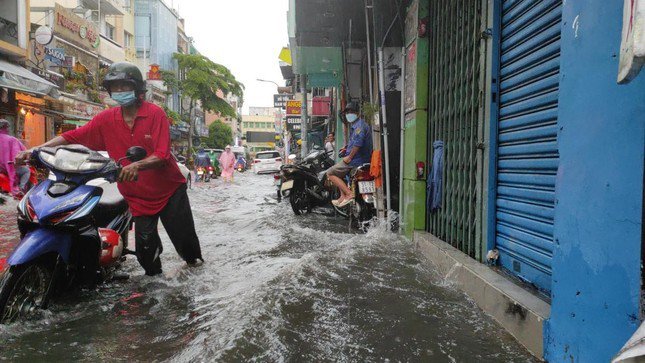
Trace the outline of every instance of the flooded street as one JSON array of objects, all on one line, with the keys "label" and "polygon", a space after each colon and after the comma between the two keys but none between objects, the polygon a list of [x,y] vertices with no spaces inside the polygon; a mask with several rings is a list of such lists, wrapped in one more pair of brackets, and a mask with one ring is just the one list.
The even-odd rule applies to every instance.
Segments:
[{"label": "flooded street", "polygon": [[[277,204],[271,175],[237,174],[233,185],[223,185],[220,180],[195,186],[189,191],[206,264],[197,268],[187,268],[164,235],[163,277],[147,278],[134,258],[129,256],[124,269],[132,275],[129,281],[108,284],[97,291],[86,291],[58,298],[50,310],[34,321],[0,327],[0,360],[25,361],[70,361],[224,361],[298,362],[315,361],[367,362],[374,361],[492,362],[519,362],[534,361],[530,354],[463,295],[428,269],[409,242],[376,226],[365,235],[347,233],[346,221],[320,212],[302,217],[294,216],[287,201]],[[13,229],[15,203],[0,207],[0,258],[4,258],[8,248],[17,238]]]}]

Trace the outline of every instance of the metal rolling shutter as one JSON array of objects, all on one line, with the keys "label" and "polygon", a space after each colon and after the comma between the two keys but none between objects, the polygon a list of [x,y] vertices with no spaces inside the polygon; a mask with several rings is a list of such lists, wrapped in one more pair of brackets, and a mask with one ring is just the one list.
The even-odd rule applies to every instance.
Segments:
[{"label": "metal rolling shutter", "polygon": [[550,291],[556,178],[559,159],[557,142],[560,48],[562,9],[562,0],[506,0],[502,2],[500,52],[500,91],[498,127],[496,221],[496,245],[500,253],[500,264],[515,275],[544,291]]},{"label": "metal rolling shutter", "polygon": [[428,231],[472,257],[478,259],[485,255],[480,230],[480,216],[482,192],[481,166],[483,158],[477,148],[478,138],[483,133],[483,116],[480,112],[480,95],[483,91],[485,68],[483,62],[482,22],[485,18],[481,0],[462,0],[456,1],[432,0],[430,6],[429,69],[429,105],[428,160],[433,161],[433,141],[444,141],[443,195],[441,208],[435,211],[428,210]]}]

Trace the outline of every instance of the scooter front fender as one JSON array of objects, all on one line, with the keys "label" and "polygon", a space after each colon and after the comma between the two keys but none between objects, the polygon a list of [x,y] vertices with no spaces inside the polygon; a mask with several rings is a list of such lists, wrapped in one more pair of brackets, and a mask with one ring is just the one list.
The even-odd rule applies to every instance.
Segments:
[{"label": "scooter front fender", "polygon": [[28,233],[14,250],[11,255],[7,260],[7,264],[11,266],[23,264],[33,260],[48,253],[53,252],[58,253],[65,262],[69,262],[70,253],[72,241],[71,235],[59,232],[49,229],[38,229]]}]

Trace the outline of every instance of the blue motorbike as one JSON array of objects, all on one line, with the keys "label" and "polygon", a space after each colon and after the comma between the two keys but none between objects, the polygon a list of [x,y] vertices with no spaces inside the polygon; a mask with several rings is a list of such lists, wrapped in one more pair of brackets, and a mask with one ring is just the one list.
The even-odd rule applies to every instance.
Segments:
[{"label": "blue motorbike", "polygon": [[145,158],[146,150],[140,147],[133,147],[128,150],[125,158],[115,161],[79,145],[67,145],[54,148],[40,148],[33,152],[31,162],[49,169],[56,178],[42,181],[25,195],[18,205],[18,226],[22,239],[7,260],[9,268],[0,281],[0,324],[13,322],[27,317],[40,309],[46,309],[54,293],[75,286],[91,286],[109,279],[123,259],[127,248],[128,233],[131,227],[132,219],[127,203],[117,189],[115,184],[121,169],[121,162],[126,159],[132,162]]}]

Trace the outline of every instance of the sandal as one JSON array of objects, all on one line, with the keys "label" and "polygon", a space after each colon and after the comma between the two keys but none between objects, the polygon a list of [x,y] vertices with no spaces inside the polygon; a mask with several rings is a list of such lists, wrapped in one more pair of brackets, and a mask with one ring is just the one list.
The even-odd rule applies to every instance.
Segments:
[{"label": "sandal", "polygon": [[349,197],[341,201],[336,205],[340,208],[341,208],[346,206],[352,202],[353,202],[354,198],[353,196],[351,197]]}]

